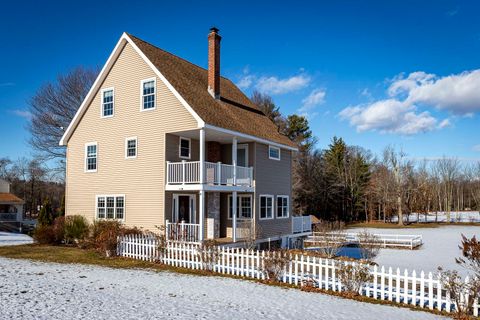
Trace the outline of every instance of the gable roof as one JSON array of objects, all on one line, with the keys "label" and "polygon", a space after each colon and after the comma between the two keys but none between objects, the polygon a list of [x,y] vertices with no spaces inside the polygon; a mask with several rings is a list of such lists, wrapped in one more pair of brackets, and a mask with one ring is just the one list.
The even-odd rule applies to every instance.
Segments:
[{"label": "gable roof", "polygon": [[0,203],[10,203],[23,204],[24,202],[24,201],[13,194],[9,193],[0,193]]},{"label": "gable roof", "polygon": [[65,144],[81,117],[82,111],[93,97],[88,97],[95,93],[105,77],[118,55],[117,51],[121,51],[121,42],[129,42],[154,70],[198,121],[199,127],[210,126],[255,137],[293,149],[298,148],[289,138],[279,132],[276,126],[257,106],[253,104],[237,86],[227,78],[221,77],[220,86],[220,100],[213,98],[208,91],[208,70],[200,67],[150,44],[132,35],[124,33],[79,110],[59,143]]}]

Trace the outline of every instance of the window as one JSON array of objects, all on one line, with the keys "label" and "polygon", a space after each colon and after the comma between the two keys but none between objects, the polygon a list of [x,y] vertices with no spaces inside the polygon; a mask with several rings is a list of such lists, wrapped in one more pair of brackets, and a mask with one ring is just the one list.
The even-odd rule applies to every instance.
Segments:
[{"label": "window", "polygon": [[114,113],[114,89],[112,88],[107,88],[109,89],[104,89],[100,92],[102,92],[102,117],[112,117]]},{"label": "window", "polygon": [[179,157],[182,158],[186,159],[190,159],[191,155],[191,151],[190,153],[191,147],[191,140],[187,138],[180,137],[179,146]]},{"label": "window", "polygon": [[89,143],[85,145],[85,171],[88,172],[96,172],[97,170],[97,144],[95,143]]},{"label": "window", "polygon": [[[238,196],[237,197],[237,219],[241,220],[244,219],[251,219],[252,217],[252,197],[249,195],[240,195]],[[233,199],[232,195],[229,195],[228,200],[228,217],[231,221],[232,215]]]},{"label": "window", "polygon": [[156,82],[155,77],[154,79],[150,79],[144,80],[141,82],[142,104],[142,110],[150,110],[155,108],[155,92]]},{"label": "window", "polygon": [[277,196],[277,218],[288,218],[289,214],[289,197],[287,196]]},{"label": "window", "polygon": [[97,202],[96,211],[97,219],[105,219],[114,220],[112,219],[120,220],[124,220],[125,208],[125,195],[102,195],[97,197]]},{"label": "window", "polygon": [[273,219],[273,196],[269,195],[261,195],[260,198],[260,219]]},{"label": "window", "polygon": [[280,148],[271,146],[269,146],[269,159],[276,160],[280,160]]},{"label": "window", "polygon": [[137,139],[136,137],[132,137],[130,138],[126,138],[125,148],[126,148],[125,152],[125,156],[127,159],[130,158],[136,158],[137,156]]}]

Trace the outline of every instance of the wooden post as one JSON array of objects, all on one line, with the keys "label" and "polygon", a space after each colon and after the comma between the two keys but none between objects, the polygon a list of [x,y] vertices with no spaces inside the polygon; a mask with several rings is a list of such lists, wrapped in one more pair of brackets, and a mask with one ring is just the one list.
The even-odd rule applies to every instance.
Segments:
[{"label": "wooden post", "polygon": [[233,137],[232,142],[232,156],[233,174],[233,185],[236,186],[237,168],[237,138],[235,137]]},{"label": "wooden post", "polygon": [[237,240],[237,193],[235,190],[232,194],[232,238],[233,242],[236,242]]}]

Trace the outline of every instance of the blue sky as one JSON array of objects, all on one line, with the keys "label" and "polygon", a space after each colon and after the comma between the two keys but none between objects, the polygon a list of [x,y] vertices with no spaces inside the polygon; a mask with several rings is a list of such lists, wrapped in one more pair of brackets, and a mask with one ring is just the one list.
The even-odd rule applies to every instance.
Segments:
[{"label": "blue sky", "polygon": [[203,2],[117,1],[92,2],[88,1],[28,1],[19,6],[13,2],[1,4],[0,27],[3,43],[0,56],[0,135],[2,142],[0,157],[7,156],[13,159],[32,154],[27,142],[28,100],[42,84],[78,65],[94,67],[103,65],[124,30],[204,67],[207,61],[207,35],[209,27],[217,25],[222,36],[222,73],[241,86],[248,95],[255,89],[270,93],[285,115],[296,112],[308,115],[313,130],[319,141],[318,147],[325,148],[334,135],[343,137],[348,143],[363,146],[378,154],[388,144],[400,145],[411,158],[436,158],[444,155],[468,160],[480,159],[480,23],[478,18],[480,3],[473,1],[288,1],[207,1]]}]

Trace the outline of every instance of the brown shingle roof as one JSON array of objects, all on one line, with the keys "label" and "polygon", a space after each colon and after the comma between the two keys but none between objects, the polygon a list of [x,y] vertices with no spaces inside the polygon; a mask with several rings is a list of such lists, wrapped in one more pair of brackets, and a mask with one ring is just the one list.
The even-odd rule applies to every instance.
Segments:
[{"label": "brown shingle roof", "polygon": [[226,129],[254,136],[292,147],[297,147],[289,138],[279,133],[277,128],[245,95],[235,84],[228,79],[221,77],[220,88],[221,97],[220,101],[213,98],[208,92],[208,71],[185,60],[152,45],[134,36],[128,35],[131,39],[152,63],[166,78],[205,123]]},{"label": "brown shingle roof", "polygon": [[0,203],[16,203],[20,204],[24,203],[24,201],[16,196],[10,193],[0,193]]}]

